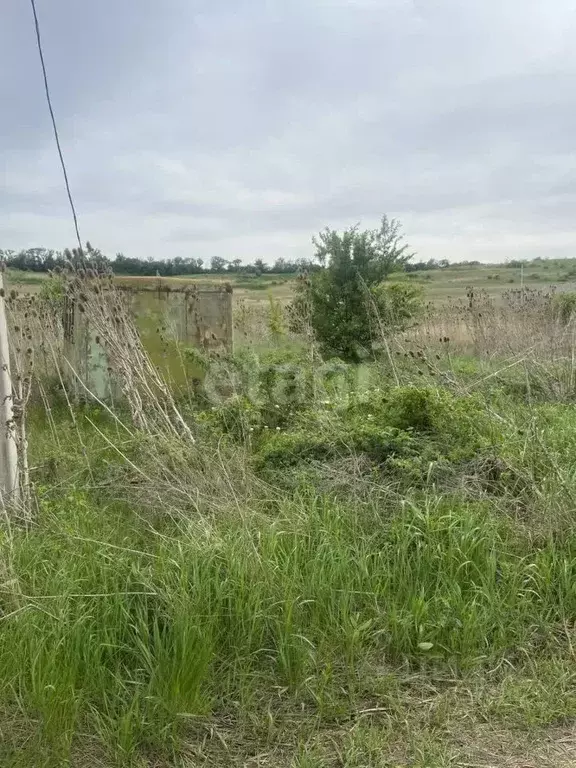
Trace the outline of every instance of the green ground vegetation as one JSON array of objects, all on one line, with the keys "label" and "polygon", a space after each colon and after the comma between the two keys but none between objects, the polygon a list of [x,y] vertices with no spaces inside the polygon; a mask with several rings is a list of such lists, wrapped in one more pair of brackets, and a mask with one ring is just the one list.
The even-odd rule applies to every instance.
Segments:
[{"label": "green ground vegetation", "polygon": [[479,290],[439,318],[436,312],[378,338],[370,359],[353,363],[321,357],[313,338],[293,334],[274,294],[237,305],[237,354],[215,356],[189,351],[204,375],[192,391],[176,393],[176,402],[196,440],[135,429],[122,402],[109,409],[93,402],[69,402],[59,380],[38,375],[28,407],[30,462],[34,502],[32,524],[6,519],[0,531],[0,765],[8,767],[51,766],[277,766],[289,768],[362,768],[521,765],[574,765],[576,577],[576,474],[576,377],[572,303],[535,292],[499,303]]}]

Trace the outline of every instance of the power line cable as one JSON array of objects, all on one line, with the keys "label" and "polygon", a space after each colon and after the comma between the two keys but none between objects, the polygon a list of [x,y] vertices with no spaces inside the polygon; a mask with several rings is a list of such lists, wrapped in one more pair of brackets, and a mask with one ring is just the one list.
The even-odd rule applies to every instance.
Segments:
[{"label": "power line cable", "polygon": [[76,211],[71,192],[66,166],[64,159],[52,104],[42,46],[39,24],[35,0],[31,0],[31,4],[34,18],[37,44],[42,70],[46,98],[50,114],[56,144],[61,165],[68,198],[73,218],[74,226],[77,239],[80,250],[82,253],[82,242],[79,231],[78,220]]}]

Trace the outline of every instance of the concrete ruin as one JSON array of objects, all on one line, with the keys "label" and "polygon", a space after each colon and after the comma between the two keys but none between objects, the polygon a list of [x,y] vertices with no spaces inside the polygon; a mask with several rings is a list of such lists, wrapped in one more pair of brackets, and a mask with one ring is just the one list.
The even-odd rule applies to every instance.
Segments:
[{"label": "concrete ruin", "polygon": [[195,285],[177,288],[162,284],[160,280],[157,287],[135,288],[131,287],[119,287],[128,297],[132,314],[138,328],[145,335],[149,328],[150,321],[158,323],[171,337],[180,342],[206,351],[223,350],[230,353],[233,349],[232,289],[229,284],[212,288],[200,288]]},{"label": "concrete ruin", "polygon": [[[159,281],[157,286],[116,286],[115,290],[120,291],[140,336],[143,346],[157,366],[164,368],[169,378],[177,379],[170,367],[182,367],[182,361],[169,359],[174,350],[166,351],[170,344],[176,344],[179,348],[194,347],[206,352],[231,353],[233,349],[232,288],[228,284],[215,287],[199,287],[195,285],[174,288]],[[105,350],[78,301],[67,299],[64,312],[64,355],[67,360],[67,377],[73,392],[79,396],[90,393],[105,401],[113,400],[122,395],[119,386],[113,379]]]}]

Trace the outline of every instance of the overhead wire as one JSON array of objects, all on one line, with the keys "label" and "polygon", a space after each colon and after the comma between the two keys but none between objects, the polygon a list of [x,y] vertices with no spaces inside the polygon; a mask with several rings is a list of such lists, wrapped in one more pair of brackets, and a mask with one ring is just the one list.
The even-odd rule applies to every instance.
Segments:
[{"label": "overhead wire", "polygon": [[37,46],[41,64],[45,93],[52,124],[54,136],[62,170],[69,203],[72,214],[75,232],[80,250],[82,253],[82,242],[80,234],[76,209],[73,199],[70,186],[66,165],[63,154],[52,102],[44,57],[39,23],[35,0],[30,0],[33,14],[36,36]]}]

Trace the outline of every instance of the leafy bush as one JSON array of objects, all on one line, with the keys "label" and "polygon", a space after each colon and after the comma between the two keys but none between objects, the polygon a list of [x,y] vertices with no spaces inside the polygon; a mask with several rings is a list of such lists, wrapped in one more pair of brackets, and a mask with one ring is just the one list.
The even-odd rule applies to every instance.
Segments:
[{"label": "leafy bush", "polygon": [[389,283],[383,282],[372,290],[376,310],[380,320],[386,329],[405,329],[411,321],[422,313],[424,305],[423,298],[424,294],[421,287],[399,283]]},{"label": "leafy bush", "polygon": [[275,341],[279,341],[283,337],[285,332],[284,325],[284,316],[282,306],[278,300],[274,298],[273,294],[269,291],[268,298],[269,305],[268,310],[268,328],[272,337]]},{"label": "leafy bush", "polygon": [[63,278],[58,275],[53,275],[47,280],[42,281],[42,286],[38,293],[39,299],[47,305],[57,311],[61,311],[64,305],[65,293],[65,284]]},{"label": "leafy bush", "polygon": [[386,318],[390,318],[389,308],[394,306],[394,296],[396,296],[396,308],[404,313],[411,302],[399,287],[393,295],[376,289],[392,272],[401,270],[412,255],[403,244],[400,223],[384,216],[379,230],[359,231],[358,225],[341,233],[327,229],[314,239],[317,259],[324,268],[297,284],[295,301],[292,306],[293,327],[300,331],[303,321],[309,323],[324,353],[355,362],[370,354],[372,347],[373,331],[379,311],[378,298],[382,298]]},{"label": "leafy bush", "polygon": [[553,305],[554,310],[559,321],[564,325],[568,324],[576,311],[576,292],[564,292],[554,296]]},{"label": "leafy bush", "polygon": [[273,432],[263,442],[256,455],[256,468],[268,472],[302,466],[312,461],[326,462],[354,454],[363,454],[375,464],[384,465],[387,460],[395,456],[417,458],[417,445],[412,435],[405,431],[376,424],[358,424],[355,429],[348,429],[339,423],[335,428],[320,432],[301,428],[297,431]]},{"label": "leafy bush", "polygon": [[468,460],[492,443],[492,423],[480,398],[471,396],[457,396],[445,390],[428,387],[395,387],[383,393],[377,393],[348,407],[346,414],[347,421],[352,423],[372,417],[376,422],[416,435],[426,440],[434,449],[434,453],[443,455],[454,461]]}]

